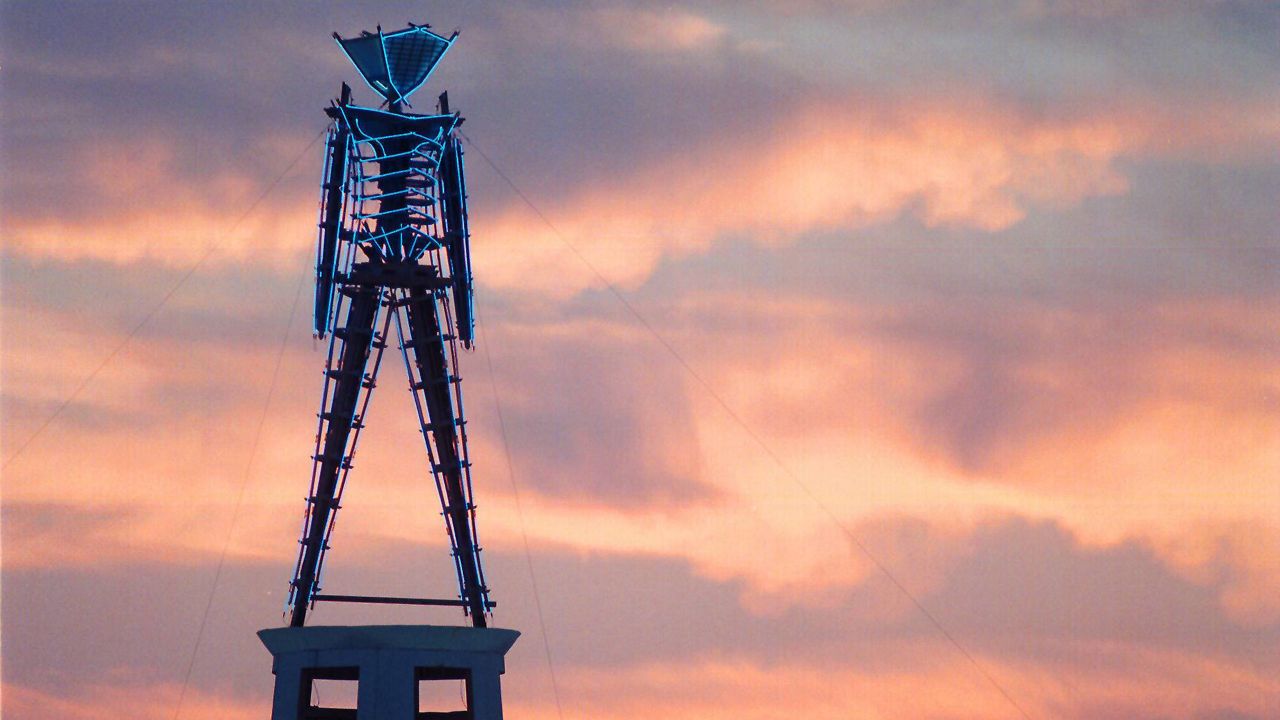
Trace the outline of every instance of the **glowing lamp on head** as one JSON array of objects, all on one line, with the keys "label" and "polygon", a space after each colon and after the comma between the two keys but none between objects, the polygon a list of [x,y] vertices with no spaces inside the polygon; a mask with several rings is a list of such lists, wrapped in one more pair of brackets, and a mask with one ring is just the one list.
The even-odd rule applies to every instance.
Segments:
[{"label": "glowing lamp on head", "polygon": [[344,39],[334,32],[334,37],[372,89],[391,103],[403,102],[426,81],[438,63],[457,37],[457,32],[447,38],[430,31],[427,26],[411,26],[405,29],[385,34],[380,29],[375,33],[364,33],[358,37]]}]

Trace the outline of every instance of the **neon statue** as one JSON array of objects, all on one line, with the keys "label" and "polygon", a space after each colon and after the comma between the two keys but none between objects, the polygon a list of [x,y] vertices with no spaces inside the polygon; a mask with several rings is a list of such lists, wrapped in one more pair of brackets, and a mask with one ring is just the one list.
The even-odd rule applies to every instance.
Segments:
[{"label": "neon statue", "polygon": [[[437,114],[405,113],[409,96],[422,86],[456,38],[438,35],[425,26],[411,26],[400,31],[367,33],[348,39],[333,35],[371,88],[386,101],[378,109],[352,104],[350,89],[344,82],[339,99],[326,110],[333,123],[329,132],[322,189],[316,273],[314,328],[318,337],[330,336],[310,493],[304,518],[300,551],[289,593],[290,626],[301,627],[316,601],[359,601],[461,606],[475,627],[484,627],[491,603],[480,563],[460,380],[457,373],[459,345],[472,347],[474,323],[463,153],[457,130],[463,118],[449,110],[447,94],[440,94]],[[321,570],[363,422],[392,327],[403,356],[455,560],[460,597],[454,600],[321,595]]]}]

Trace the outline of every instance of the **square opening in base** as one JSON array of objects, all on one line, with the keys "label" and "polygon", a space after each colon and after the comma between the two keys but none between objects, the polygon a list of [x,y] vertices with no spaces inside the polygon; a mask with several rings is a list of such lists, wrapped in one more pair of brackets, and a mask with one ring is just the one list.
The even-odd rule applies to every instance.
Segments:
[{"label": "square opening in base", "polygon": [[417,681],[417,720],[470,720],[472,716],[469,709],[471,704],[469,674],[467,670],[440,668],[417,668],[415,673]]}]

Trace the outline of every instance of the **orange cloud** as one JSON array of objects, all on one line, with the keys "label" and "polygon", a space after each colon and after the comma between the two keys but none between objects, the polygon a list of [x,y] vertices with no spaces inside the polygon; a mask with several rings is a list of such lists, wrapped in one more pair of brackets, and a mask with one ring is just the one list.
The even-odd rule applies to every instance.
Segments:
[{"label": "orange cloud", "polygon": [[[885,512],[971,520],[984,508],[1059,519],[1093,544],[1108,545],[1138,536],[1164,548],[1187,532],[1216,544],[1241,573],[1221,599],[1242,616],[1274,619],[1274,591],[1280,580],[1267,550],[1280,536],[1280,426],[1271,407],[1276,361],[1267,338],[1270,315],[1258,302],[1178,305],[1127,315],[1104,308],[1076,311],[1024,308],[1017,311],[928,307],[870,312],[817,303],[801,309],[785,302],[757,317],[751,339],[707,330],[708,304],[693,312],[702,335],[677,336],[684,352],[735,409],[838,516],[851,519]],[[694,392],[705,437],[721,439],[705,447],[713,477],[726,477],[742,498],[774,498],[790,484],[711,399]],[[1256,543],[1235,539],[1246,526]],[[746,311],[739,299],[729,298],[728,307]]]},{"label": "orange cloud", "polygon": [[[868,225],[916,206],[927,224],[956,224],[988,229],[1004,228],[1023,217],[1028,202],[1071,205],[1085,196],[1123,192],[1127,184],[1110,162],[1131,143],[1124,123],[1103,119],[1069,122],[1035,122],[966,107],[926,107],[886,114],[875,108],[834,105],[808,108],[783,121],[764,120],[756,134],[724,138],[702,147],[675,147],[605,188],[568,188],[567,199],[549,210],[556,227],[613,281],[631,285],[644,279],[662,256],[699,252],[723,236],[747,235],[764,244],[790,243],[805,232]],[[173,147],[152,140],[123,144],[114,151],[85,148],[81,190],[102,210],[90,215],[14,216],[6,243],[25,255],[66,260],[93,258],[125,263],[146,259],[182,266],[215,246],[212,263],[290,263],[313,243],[314,199],[297,195],[270,202],[233,229],[232,225],[268,180],[226,170],[194,180],[183,173]],[[564,247],[533,213],[517,204],[499,216],[475,217],[475,258],[487,284],[564,295],[596,282],[584,269],[563,260]],[[284,166],[292,138],[263,145]],[[313,175],[319,151],[294,174]]]},{"label": "orange cloud", "polygon": [[[779,663],[766,666],[731,661],[650,665],[613,669],[562,671],[562,691],[569,711],[602,718],[626,718],[654,714],[677,718],[773,718],[799,713],[815,718],[1020,718],[1022,714],[949,646],[925,642],[877,648],[881,661],[867,668]],[[1280,707],[1280,686],[1260,669],[1182,653],[1109,646],[1089,647],[1097,663],[1093,666],[1023,665],[980,654],[977,659],[1030,717],[1093,718],[1100,716],[1195,718],[1229,708],[1242,717],[1267,717]]]},{"label": "orange cloud", "polygon": [[[1127,320],[1109,328],[1109,315],[1027,307],[984,327],[1033,343],[1004,359],[986,387],[962,403],[938,400],[970,385],[976,345],[952,343],[968,321],[960,309],[876,310],[792,298],[755,311],[736,296],[700,296],[672,315],[671,338],[716,391],[834,514],[892,567],[910,567],[912,587],[922,592],[938,586],[971,528],[997,514],[1057,520],[1095,548],[1141,538],[1189,577],[1221,567],[1232,568],[1220,600],[1242,622],[1274,619],[1280,571],[1265,553],[1280,531],[1274,419],[1264,404],[1273,362],[1253,344],[1267,323],[1242,306],[1167,308],[1149,319],[1145,336],[1129,337]],[[556,353],[604,341],[651,364],[674,361],[637,350],[649,341],[634,326],[600,321],[490,322],[488,332],[511,437],[540,437],[536,412],[523,419],[517,408],[541,408],[546,391],[573,398],[577,384],[635,384],[636,397],[664,397],[688,410],[635,416],[640,437],[611,449],[678,459],[653,465],[656,498],[667,497],[668,483],[696,481],[712,491],[675,502],[619,503],[601,494],[612,481],[607,462],[551,454],[554,436],[527,445],[539,456],[515,456],[525,512],[519,516],[510,497],[485,367],[477,355],[463,357],[484,537],[492,547],[517,547],[525,531],[536,545],[585,552],[679,557],[714,580],[741,580],[755,607],[830,603],[875,571],[815,504],[707,393],[676,371],[619,374],[624,364],[607,363],[535,383],[503,368],[563,365]],[[66,519],[6,539],[5,565],[75,564],[146,557],[179,563],[218,554],[226,540],[275,351],[157,337],[138,339],[82,401],[105,419],[58,423],[12,467],[5,502]],[[388,356],[338,527],[336,559],[393,539],[436,546],[443,541],[398,358]],[[303,505],[321,356],[291,343],[230,547],[231,556],[289,563],[296,534]],[[42,342],[9,347],[6,369],[11,387],[64,388],[36,396],[52,404],[89,365],[84,340],[54,316],[13,320],[20,337],[39,332]],[[903,547],[897,518],[925,521],[929,542]],[[561,411],[598,428],[600,410],[577,403]],[[970,416],[994,421],[992,433],[970,437]],[[646,429],[686,413],[688,420],[666,435]],[[934,557],[920,554],[930,544],[953,548]],[[920,421],[952,414],[951,424]],[[425,511],[405,516],[406,502]],[[536,476],[552,468],[563,478]]]},{"label": "orange cloud", "polygon": [[[270,188],[272,176],[250,176],[222,165],[210,170],[185,166],[177,144],[147,138],[108,144],[78,143],[74,201],[54,215],[37,208],[9,208],[5,249],[47,261],[71,262],[89,259],[124,264],[151,261],[182,268],[211,251],[210,261],[215,265],[240,264],[248,260],[278,266],[295,263],[302,249],[314,247],[315,201],[280,188]],[[258,151],[265,167],[283,171],[307,140],[287,136],[261,141]],[[316,176],[319,150],[282,179],[286,186],[299,175]],[[276,194],[255,207],[255,202],[270,189]]]},{"label": "orange cloud", "polygon": [[[1106,116],[1043,118],[978,98],[908,104],[855,95],[840,102],[810,103],[784,118],[766,118],[697,146],[673,142],[668,153],[642,161],[632,173],[598,187],[566,182],[559,200],[545,202],[543,209],[561,236],[585,255],[610,281],[629,287],[644,282],[662,258],[701,253],[723,238],[742,238],[764,245],[786,245],[808,233],[865,227],[911,211],[929,226],[959,226],[995,231],[1015,225],[1034,207],[1067,208],[1089,197],[1125,194],[1129,181],[1114,163],[1125,155],[1175,155],[1196,152],[1230,153],[1280,134],[1280,116],[1259,107],[1223,107],[1210,116],[1172,114],[1150,107],[1121,108]],[[272,267],[291,267],[314,245],[315,199],[294,182],[318,174],[319,149],[304,158],[272,199],[235,225],[270,180],[226,169],[196,176],[184,167],[174,145],[148,140],[121,142],[111,150],[82,145],[81,190],[96,212],[59,214],[12,213],[5,245],[23,254],[50,260],[104,259],[118,264],[150,260],[183,267],[213,247],[209,260],[214,265],[252,261]],[[566,297],[599,283],[537,214],[513,198],[504,211],[473,217],[475,264],[487,286]],[[263,167],[285,167],[302,141],[295,136],[262,141]],[[698,44],[718,35],[714,27],[689,19],[674,24],[674,38]]]},{"label": "orange cloud", "polygon": [[[54,694],[5,682],[2,689],[4,714],[20,719],[55,718],[62,720],[114,720],[124,717],[146,720],[172,720],[182,689],[174,684],[145,685],[141,687],[103,684],[75,687],[72,692]],[[184,720],[247,720],[269,714],[269,703],[245,699],[228,692],[190,687],[184,695],[180,717]]]},{"label": "orange cloud", "polygon": [[[606,187],[581,189],[548,210],[551,221],[566,241],[580,249],[609,280],[629,287],[646,279],[661,257],[701,252],[723,237],[745,237],[766,245],[791,244],[803,233],[871,225],[915,207],[928,225],[959,225],[991,230],[1005,228],[1023,218],[1030,203],[1066,207],[1088,196],[1122,193],[1128,185],[1111,162],[1134,142],[1127,124],[1108,119],[1040,123],[974,108],[928,107],[890,113],[853,106],[821,106],[767,123],[759,135],[726,137],[706,147],[673,147],[671,154]],[[518,206],[495,218],[476,218],[476,265],[486,267],[485,281],[494,286],[538,290],[562,296],[597,282],[587,269],[565,262],[565,246],[534,212]]]},{"label": "orange cloud", "polygon": [[[807,717],[839,719],[854,717],[909,719],[1020,718],[1018,710],[949,647],[932,641],[898,644],[875,643],[879,662],[867,667],[777,663],[766,665],[730,660],[695,661],[603,668],[559,667],[559,686],[566,717],[628,718],[656,714],[677,719],[774,718],[800,712]],[[1280,706],[1280,686],[1261,669],[1185,653],[1105,646],[1086,648],[1096,660],[1092,666],[1055,664],[1021,665],[982,655],[976,659],[1031,716],[1086,720],[1103,712],[1131,717],[1163,717],[1189,720],[1229,710],[1239,717],[1270,717]],[[90,685],[59,696],[10,683],[3,687],[4,711],[16,718],[60,717],[69,720],[105,720],[109,718],[170,718],[180,689],[172,684],[118,686]],[[261,717],[269,711],[269,699],[262,694],[249,697],[227,690],[196,687],[188,688],[181,715],[184,720]],[[544,681],[532,666],[508,666],[505,703],[507,715],[551,720],[558,716]]]}]

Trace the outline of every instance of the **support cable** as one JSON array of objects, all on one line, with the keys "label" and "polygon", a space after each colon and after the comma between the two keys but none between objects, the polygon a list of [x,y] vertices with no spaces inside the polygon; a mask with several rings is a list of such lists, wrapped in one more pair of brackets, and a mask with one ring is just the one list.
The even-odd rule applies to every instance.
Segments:
[{"label": "support cable", "polygon": [[558,717],[563,720],[564,714],[539,590],[533,563],[521,498],[514,471],[514,466],[506,426],[487,338],[483,325],[477,317],[476,324],[481,336],[480,343],[483,348],[498,422],[501,439],[518,519],[525,557],[535,604],[549,674]]},{"label": "support cable", "polygon": [[[12,463],[74,402],[97,376],[129,345],[139,332],[153,320],[159,312],[190,279],[221,244],[214,242],[209,244],[195,262],[191,264],[158,301],[130,330],[90,373],[83,378],[72,391],[38,427],[32,432],[4,462],[0,469],[7,470]],[[278,176],[270,182],[249,206],[227,229],[222,235],[230,235],[262,202],[326,132],[327,127],[308,143]]]},{"label": "support cable", "polygon": [[585,255],[581,250],[570,241],[495,162],[467,134],[458,133],[477,152],[486,163],[538,217],[565,246],[594,274],[596,278],[628,312],[677,362],[772,461],[786,478],[799,488],[839,530],[875,567],[929,622],[992,687],[1026,720],[1032,720],[1029,714],[995,677],[941,622],[845,524],[839,517],[781,458],[766,442],[728,403],[710,384],[657,329]]},{"label": "support cable", "polygon": [[222,577],[234,530],[242,508],[244,496],[250,479],[271,404],[276,391],[289,336],[293,326],[305,281],[311,274],[309,269],[299,280],[277,353],[267,392],[251,444],[226,535],[218,560],[211,589],[198,627],[195,641],[185,671],[183,681],[173,716],[177,720],[182,709],[198,653],[204,637],[207,624],[218,586]]}]

